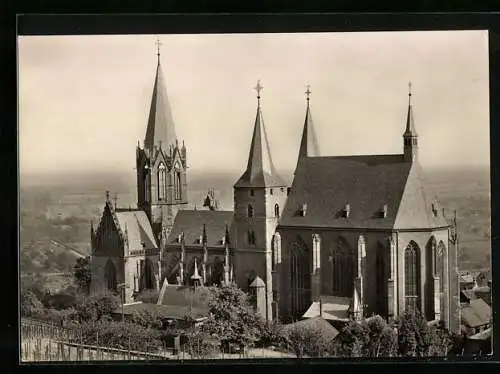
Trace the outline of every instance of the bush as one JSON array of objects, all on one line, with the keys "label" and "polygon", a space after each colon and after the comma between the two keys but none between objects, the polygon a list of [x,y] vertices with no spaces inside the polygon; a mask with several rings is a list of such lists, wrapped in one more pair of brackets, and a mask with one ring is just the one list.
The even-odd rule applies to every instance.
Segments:
[{"label": "bush", "polygon": [[127,322],[101,321],[85,322],[71,326],[77,331],[77,335],[74,339],[76,343],[81,343],[91,345],[95,345],[119,349],[146,352],[157,352],[162,346],[158,331],[149,328],[145,328],[136,324]]},{"label": "bush", "polygon": [[132,321],[137,324],[141,326],[146,328],[161,329],[163,328],[163,322],[159,314],[155,311],[151,312],[147,311],[138,311],[134,313]]},{"label": "bush", "polygon": [[185,350],[191,357],[196,358],[211,358],[217,356],[220,352],[220,342],[215,338],[211,336],[205,332],[196,328],[189,331],[186,335],[187,340],[184,346]]},{"label": "bush", "polygon": [[21,315],[28,317],[33,317],[43,313],[44,307],[42,303],[36,294],[32,290],[28,290],[21,293],[20,308],[21,306]]},{"label": "bush", "polygon": [[263,324],[261,331],[259,335],[259,339],[256,341],[255,346],[259,348],[263,348],[271,346],[284,348],[286,346],[286,342],[283,336],[283,326],[276,322],[271,322],[273,323]]},{"label": "bush", "polygon": [[83,298],[82,302],[75,307],[78,320],[82,322],[87,321],[97,321],[103,318],[110,319],[113,312],[115,310],[120,306],[120,300],[115,294],[109,293],[102,293]]}]

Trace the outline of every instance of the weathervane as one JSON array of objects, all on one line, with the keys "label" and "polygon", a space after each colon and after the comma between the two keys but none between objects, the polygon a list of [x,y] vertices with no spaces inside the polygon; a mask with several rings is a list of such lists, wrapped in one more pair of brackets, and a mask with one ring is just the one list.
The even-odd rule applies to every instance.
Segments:
[{"label": "weathervane", "polygon": [[410,80],[408,83],[408,91],[409,101],[411,101],[412,91],[412,83]]}]

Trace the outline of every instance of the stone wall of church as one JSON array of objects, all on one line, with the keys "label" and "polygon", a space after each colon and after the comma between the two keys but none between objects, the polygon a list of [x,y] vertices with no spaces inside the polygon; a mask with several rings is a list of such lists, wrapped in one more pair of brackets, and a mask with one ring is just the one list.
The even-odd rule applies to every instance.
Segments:
[{"label": "stone wall of church", "polygon": [[446,249],[446,253],[443,257],[445,269],[449,270],[445,271],[444,288],[444,296],[443,300],[445,304],[443,308],[444,315],[439,317],[445,322],[445,326],[450,327],[450,309],[452,305],[453,296],[450,291],[450,282],[452,277],[451,273],[454,273],[454,262],[448,260],[453,257],[453,253],[449,254],[449,233],[448,229],[444,229],[431,232],[398,232],[394,234],[394,238],[397,248],[398,253],[397,260],[397,286],[398,314],[404,313],[405,307],[405,250],[412,240],[418,247],[420,255],[420,281],[421,311],[428,320],[433,317],[426,312],[426,306],[434,303],[434,294],[429,292],[429,285],[433,281],[432,274],[432,263],[430,245],[432,237],[436,239],[436,244],[442,243]]},{"label": "stone wall of church", "polygon": [[[455,295],[454,279],[456,278],[454,248],[449,248],[448,241],[449,236],[448,229],[438,230],[433,233],[427,232],[400,232],[396,233],[380,232],[344,231],[327,229],[321,230],[278,228],[282,239],[281,250],[281,258],[276,268],[276,277],[279,283],[279,304],[280,314],[286,318],[287,311],[291,310],[291,294],[290,251],[293,242],[300,236],[304,242],[309,253],[309,261],[312,262],[312,234],[319,234],[321,238],[320,251],[320,281],[321,295],[331,295],[332,279],[331,256],[331,250],[335,245],[339,237],[343,238],[349,247],[357,254],[359,236],[364,234],[366,245],[365,272],[363,276],[363,294],[366,314],[380,313],[380,303],[378,299],[381,293],[377,289],[377,251],[382,251],[382,258],[387,269],[387,279],[390,278],[391,257],[389,240],[392,235],[397,253],[397,258],[394,271],[395,277],[394,281],[395,289],[394,293],[396,309],[395,315],[403,313],[405,308],[405,277],[404,256],[405,250],[410,241],[414,241],[420,249],[420,291],[422,312],[425,312],[426,303],[434,303],[434,293],[429,294],[427,286],[430,280],[427,275],[429,263],[428,253],[426,249],[433,235],[437,244],[442,242],[450,256],[443,256],[445,266],[448,270],[444,284],[444,315],[440,317],[445,321],[446,326],[453,326],[457,318],[456,314],[457,306]],[[313,265],[307,264],[311,272]]]},{"label": "stone wall of church", "polygon": [[266,252],[262,250],[243,250],[238,249],[235,251],[234,276],[237,286],[246,291],[249,290],[248,286],[258,274],[265,282],[266,268]]},{"label": "stone wall of church", "polygon": [[[364,235],[366,244],[365,272],[363,276],[363,288],[364,302],[368,314],[375,313],[377,308],[376,253],[382,246],[384,251],[384,260],[388,268],[390,264],[388,240],[390,233],[384,232],[339,231],[328,229],[319,230],[301,229],[292,229],[278,228],[282,239],[281,262],[278,266],[279,278],[280,285],[279,294],[280,301],[279,306],[280,311],[285,314],[291,307],[291,280],[292,275],[290,272],[290,247],[299,235],[305,243],[310,254],[310,262],[312,262],[312,234],[319,234],[321,239],[320,250],[320,293],[323,295],[332,295],[332,280],[333,278],[331,266],[331,251],[336,244],[339,237],[342,237],[350,248],[355,254],[354,260],[355,264],[358,248],[358,240],[360,235]],[[312,265],[308,264],[311,272],[312,270]],[[355,280],[353,277],[352,281],[354,285]]]},{"label": "stone wall of church", "polygon": [[96,293],[102,292],[107,290],[106,278],[105,273],[106,265],[110,260],[115,267],[116,271],[116,278],[117,284],[122,283],[124,278],[124,269],[122,261],[118,257],[102,256],[92,256],[91,261],[91,293],[95,294]]}]

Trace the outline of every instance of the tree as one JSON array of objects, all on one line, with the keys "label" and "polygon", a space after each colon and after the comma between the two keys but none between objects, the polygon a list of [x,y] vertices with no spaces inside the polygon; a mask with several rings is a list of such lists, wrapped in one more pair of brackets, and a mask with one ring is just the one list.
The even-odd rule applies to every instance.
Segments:
[{"label": "tree", "polygon": [[73,274],[77,285],[80,291],[86,294],[90,293],[91,277],[91,266],[90,257],[85,257],[83,258],[78,258],[73,268]]},{"label": "tree", "polygon": [[44,307],[42,303],[35,293],[31,290],[26,290],[21,293],[21,315],[28,317],[32,316],[36,316],[40,314],[44,311]]},{"label": "tree", "polygon": [[[325,331],[323,323],[327,324],[329,323],[323,320],[310,319],[298,322],[294,324],[290,325],[285,328],[284,335],[287,347],[294,352],[298,359],[305,356],[316,357],[322,357],[327,353],[332,342],[335,338],[335,334],[329,333]],[[334,329],[330,325],[329,329]]]},{"label": "tree", "polygon": [[111,316],[114,310],[118,308],[120,304],[120,300],[115,294],[109,293],[102,293],[94,295],[85,297],[82,302],[75,307],[77,314],[77,318],[81,321],[97,321],[103,318],[107,318]]},{"label": "tree", "polygon": [[236,286],[232,285],[214,288],[211,288],[211,293],[208,304],[210,313],[210,317],[204,322],[202,330],[211,336],[217,338],[226,349],[231,344],[235,344],[241,347],[246,347],[251,346],[257,341],[257,337],[263,325],[263,322],[260,316],[256,314],[254,308],[249,301],[248,295]]},{"label": "tree", "polygon": [[447,356],[453,344],[450,333],[443,326],[429,326],[427,322],[418,311],[413,312],[406,312],[400,317],[396,323],[398,338],[398,342],[399,354],[403,356],[411,357]]}]

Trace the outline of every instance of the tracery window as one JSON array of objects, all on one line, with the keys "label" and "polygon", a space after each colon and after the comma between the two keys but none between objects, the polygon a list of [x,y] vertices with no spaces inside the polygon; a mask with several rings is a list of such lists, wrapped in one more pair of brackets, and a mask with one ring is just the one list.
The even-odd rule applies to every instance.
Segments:
[{"label": "tracery window", "polygon": [[299,237],[292,243],[290,251],[291,259],[290,263],[291,283],[291,299],[292,303],[291,307],[292,317],[296,318],[301,316],[309,306],[310,298],[310,281],[309,254],[305,242]]},{"label": "tracery window", "polygon": [[280,217],[280,208],[278,204],[275,204],[274,211],[275,217],[278,218]]},{"label": "tracery window", "polygon": [[160,163],[158,173],[158,199],[160,200],[164,200],[166,196],[166,178],[165,165],[162,163]]},{"label": "tracery window", "polygon": [[313,272],[315,272],[320,266],[320,238],[319,234],[313,234],[312,238],[313,248]]},{"label": "tracery window", "polygon": [[330,250],[331,263],[332,269],[332,291],[334,296],[351,297],[353,293],[354,282],[356,274],[356,262],[357,256],[354,250],[349,245],[343,237],[339,237]]},{"label": "tracery window", "polygon": [[411,241],[405,250],[405,302],[407,310],[416,309],[420,308],[420,250],[415,242]]},{"label": "tracery window", "polygon": [[113,291],[117,291],[117,273],[116,268],[114,264],[111,260],[108,260],[105,267],[105,276],[106,286],[108,290]]},{"label": "tracery window", "polygon": [[175,190],[175,198],[176,200],[180,200],[182,197],[182,191],[181,172],[176,170],[174,180],[175,187],[174,192]]}]

